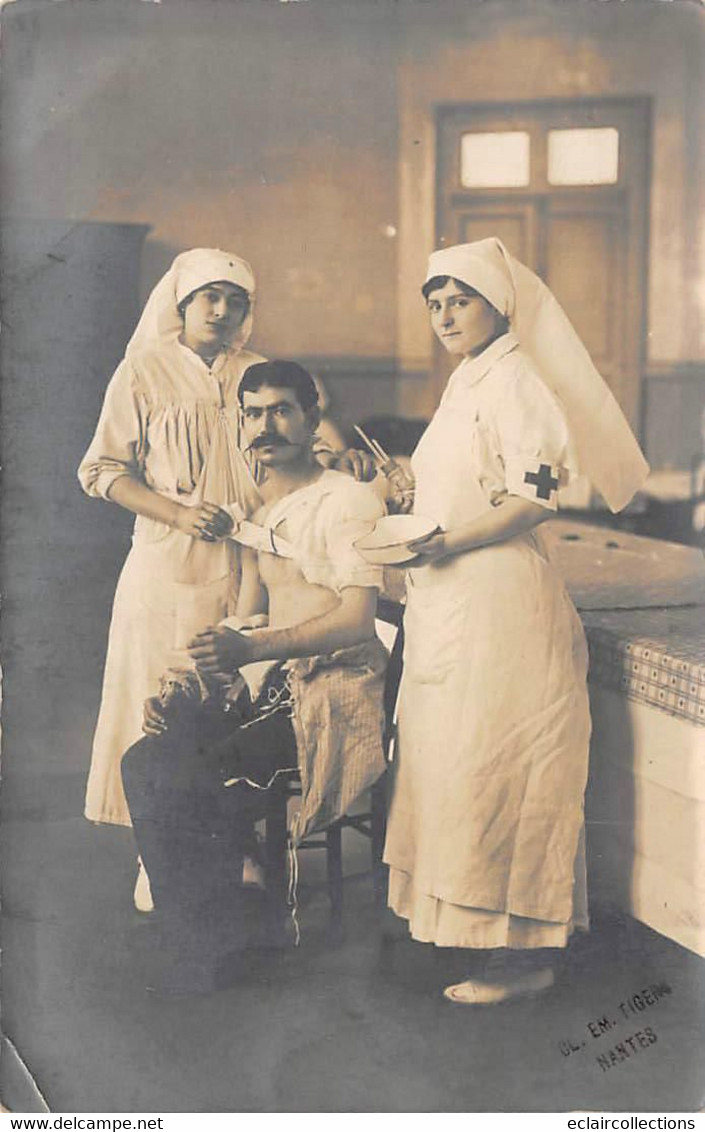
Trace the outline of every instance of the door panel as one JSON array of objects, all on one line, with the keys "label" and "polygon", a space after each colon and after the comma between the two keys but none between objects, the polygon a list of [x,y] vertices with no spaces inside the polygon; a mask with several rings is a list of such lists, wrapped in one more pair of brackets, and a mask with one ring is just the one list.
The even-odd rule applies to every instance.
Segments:
[{"label": "door panel", "polygon": [[621,312],[623,300],[625,259],[616,216],[583,210],[574,212],[550,213],[546,216],[544,239],[544,267],[546,281],[555,293],[604,377],[612,384],[618,379],[621,360]]},{"label": "door panel", "polygon": [[458,212],[457,242],[471,242],[492,236],[499,237],[512,255],[531,266],[535,266],[537,250],[537,216],[536,207],[533,202],[525,202],[512,199],[506,202],[478,202],[471,211],[465,210]]}]

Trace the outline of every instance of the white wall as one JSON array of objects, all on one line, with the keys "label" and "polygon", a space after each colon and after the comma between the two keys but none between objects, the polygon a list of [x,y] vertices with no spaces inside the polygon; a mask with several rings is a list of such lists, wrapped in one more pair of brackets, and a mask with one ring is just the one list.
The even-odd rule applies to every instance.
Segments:
[{"label": "white wall", "polygon": [[193,245],[214,245],[235,250],[253,262],[260,287],[255,343],[271,354],[395,354],[395,315],[388,298],[395,284],[395,247],[386,230],[396,222],[396,104],[392,22],[387,8],[267,3],[262,0],[171,0],[161,6],[129,0],[70,0],[29,9],[21,1],[5,11],[4,89],[6,130],[3,155],[5,208],[17,215],[147,223],[153,225],[144,261],[144,290],[154,282],[176,252]]}]

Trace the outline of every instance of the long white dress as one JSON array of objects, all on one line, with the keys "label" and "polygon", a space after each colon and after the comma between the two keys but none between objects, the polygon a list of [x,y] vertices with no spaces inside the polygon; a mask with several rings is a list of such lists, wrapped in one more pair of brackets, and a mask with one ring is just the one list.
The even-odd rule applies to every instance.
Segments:
[{"label": "long white dress", "polygon": [[[221,351],[211,369],[191,350],[175,341],[130,352],[111,380],[94,437],[78,471],[82,485],[89,495],[105,498],[116,478],[130,473],[161,494],[189,505],[204,500],[223,506],[234,503],[247,515],[262,503],[254,478],[239,446],[238,385],[245,368],[263,358],[244,349]],[[231,540],[212,544],[187,536],[159,522],[137,516],[131,547],[117,586],[110,628],[102,697],[87,788],[85,812],[90,820],[130,825],[120,774],[120,761],[124,751],[140,737],[144,699],[157,693],[164,669],[184,663],[186,642],[198,631],[234,612],[239,578],[238,546]]]},{"label": "long white dress", "polygon": [[[385,855],[390,868],[390,906],[408,921],[413,938],[439,945],[476,948],[564,946],[575,926],[587,926],[582,837],[590,723],[586,683],[587,655],[581,623],[535,532],[410,571],[405,619],[405,657],[399,709],[399,731]],[[417,485],[415,509],[449,529],[472,520],[510,493],[555,508],[556,489],[569,463],[569,436],[560,408],[510,334],[495,341],[480,357],[464,361],[451,377],[439,407],[412,460]]]}]

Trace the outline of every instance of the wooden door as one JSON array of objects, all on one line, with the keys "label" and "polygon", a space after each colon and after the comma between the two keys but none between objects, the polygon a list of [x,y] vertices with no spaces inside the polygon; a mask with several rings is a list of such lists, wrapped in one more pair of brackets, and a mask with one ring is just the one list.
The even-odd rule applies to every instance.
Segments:
[{"label": "wooden door", "polygon": [[[555,103],[500,107],[452,106],[438,112],[438,245],[470,241],[496,234],[515,256],[532,267],[551,286],[637,431],[640,424],[640,399],[646,287],[646,235],[649,113],[647,102],[608,101]],[[486,166],[467,166],[466,138],[488,140]],[[448,374],[448,361],[438,357],[439,388]],[[500,149],[504,143],[508,156],[504,165]]]}]

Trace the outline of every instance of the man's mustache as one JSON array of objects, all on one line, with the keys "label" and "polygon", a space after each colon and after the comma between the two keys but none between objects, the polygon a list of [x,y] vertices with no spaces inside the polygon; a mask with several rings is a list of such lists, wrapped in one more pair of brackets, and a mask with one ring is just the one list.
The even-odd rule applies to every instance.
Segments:
[{"label": "man's mustache", "polygon": [[267,434],[263,434],[255,439],[248,447],[247,450],[255,450],[262,447],[281,446],[289,446],[289,442],[275,434],[271,435]]}]

